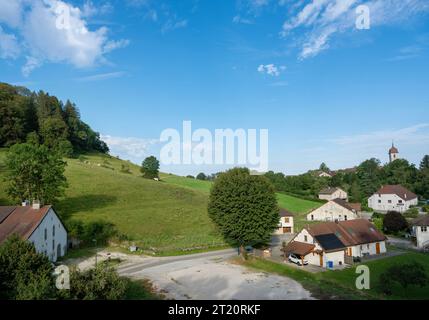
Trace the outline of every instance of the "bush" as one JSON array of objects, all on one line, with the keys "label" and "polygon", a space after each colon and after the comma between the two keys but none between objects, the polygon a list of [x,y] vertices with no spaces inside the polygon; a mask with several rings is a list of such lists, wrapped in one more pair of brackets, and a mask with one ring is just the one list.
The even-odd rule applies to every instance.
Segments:
[{"label": "bush", "polygon": [[372,218],[372,221],[374,225],[379,231],[383,231],[383,219],[381,218]]},{"label": "bush", "polygon": [[411,262],[400,265],[398,264],[390,267],[385,271],[381,275],[379,279],[379,286],[382,292],[387,295],[392,295],[393,293],[394,283],[398,283],[403,289],[406,289],[410,286],[419,286],[423,288],[428,284],[429,280],[424,267],[421,263],[415,262]]},{"label": "bush", "polygon": [[32,300],[49,299],[55,297],[55,288],[52,276],[53,269],[48,257],[42,254],[37,253],[33,244],[27,241],[22,240],[20,237],[13,235],[6,240],[0,247],[0,299],[19,299]]},{"label": "bush", "polygon": [[398,232],[406,230],[408,228],[408,224],[404,216],[398,212],[392,211],[388,212],[384,218],[383,222],[383,226],[384,230],[388,233],[398,233]]},{"label": "bush", "polygon": [[69,232],[69,236],[76,238],[82,241],[84,245],[89,246],[94,246],[105,245],[109,240],[118,235],[118,233],[114,225],[108,222],[100,221],[89,222],[85,224],[80,221],[76,220],[72,220],[67,222],[67,228]]},{"label": "bush", "polygon": [[407,218],[414,218],[418,217],[419,213],[419,209],[415,207],[413,208],[411,208],[404,213],[404,216]]},{"label": "bush", "polygon": [[83,300],[115,300],[124,299],[126,290],[127,283],[124,279],[120,278],[114,269],[101,264],[96,267],[97,268],[81,272],[76,269],[71,271],[70,276],[70,289],[65,298]]}]

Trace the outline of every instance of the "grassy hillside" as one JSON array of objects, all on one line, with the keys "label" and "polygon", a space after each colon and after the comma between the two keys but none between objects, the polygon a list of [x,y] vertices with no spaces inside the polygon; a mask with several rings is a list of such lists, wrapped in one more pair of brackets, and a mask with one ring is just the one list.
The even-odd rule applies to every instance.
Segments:
[{"label": "grassy hillside", "polygon": [[[211,186],[211,182],[198,180],[166,174],[161,174],[161,182],[143,179],[139,171],[139,167],[125,161],[99,154],[91,154],[79,159],[69,159],[66,171],[69,187],[66,191],[66,196],[56,205],[56,209],[65,220],[76,219],[88,222],[101,220],[113,223],[121,233],[126,235],[146,249],[155,248],[157,252],[164,254],[175,254],[184,250],[224,246],[221,236],[216,232],[215,228],[207,214],[207,206],[208,196]],[[287,195],[279,194],[279,206],[298,214],[297,225],[302,225],[301,218],[311,209],[317,207],[320,203],[295,198]],[[7,199],[4,191],[5,187],[3,180],[1,163],[5,156],[7,150],[0,150],[0,205],[13,203]],[[125,163],[132,173],[122,173],[121,168]]]},{"label": "grassy hillside", "polygon": [[[121,233],[125,234],[137,241],[146,249],[155,248],[165,254],[171,253],[183,249],[213,246],[218,246],[224,243],[221,238],[215,231],[214,226],[207,216],[207,194],[165,182],[158,182],[141,178],[138,167],[129,163],[132,174],[120,173],[121,165],[124,161],[98,154],[85,156],[84,163],[76,159],[68,160],[68,165],[66,171],[69,187],[66,192],[66,197],[59,202],[56,208],[60,215],[65,219],[78,219],[84,221],[92,221],[101,220],[113,223]],[[6,205],[3,179],[0,189],[0,199]],[[0,162],[5,154],[5,149],[0,154]]]}]

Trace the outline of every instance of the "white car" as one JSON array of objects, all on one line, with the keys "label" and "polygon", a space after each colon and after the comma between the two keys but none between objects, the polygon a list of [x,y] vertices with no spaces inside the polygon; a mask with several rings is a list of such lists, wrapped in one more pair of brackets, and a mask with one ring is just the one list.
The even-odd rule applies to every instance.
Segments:
[{"label": "white car", "polygon": [[298,266],[307,265],[308,265],[308,261],[304,260],[303,260],[294,254],[290,254],[288,258],[289,262],[297,264]]}]

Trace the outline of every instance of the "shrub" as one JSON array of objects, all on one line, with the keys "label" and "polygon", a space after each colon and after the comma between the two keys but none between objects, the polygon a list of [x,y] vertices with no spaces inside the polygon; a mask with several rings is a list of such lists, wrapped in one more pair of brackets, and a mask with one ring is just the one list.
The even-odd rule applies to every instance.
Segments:
[{"label": "shrub", "polygon": [[419,209],[415,207],[413,208],[411,208],[404,213],[404,216],[407,218],[414,218],[418,217],[419,213]]},{"label": "shrub", "polygon": [[411,262],[409,263],[405,263],[401,265],[397,264],[390,267],[385,271],[381,275],[379,279],[379,286],[382,292],[387,295],[392,295],[393,291],[394,283],[398,283],[403,289],[407,289],[410,286],[419,286],[423,288],[428,284],[429,280],[424,267],[421,263],[415,262]]},{"label": "shrub", "polygon": [[398,212],[392,211],[388,212],[384,218],[383,222],[383,226],[384,230],[388,233],[398,233],[398,232],[406,230],[408,228],[408,224],[404,216]]},{"label": "shrub", "polygon": [[119,277],[115,270],[100,263],[96,268],[81,272],[75,269],[70,272],[70,290],[65,298],[83,300],[116,300],[123,299],[125,296],[126,288],[127,284],[125,280]]}]

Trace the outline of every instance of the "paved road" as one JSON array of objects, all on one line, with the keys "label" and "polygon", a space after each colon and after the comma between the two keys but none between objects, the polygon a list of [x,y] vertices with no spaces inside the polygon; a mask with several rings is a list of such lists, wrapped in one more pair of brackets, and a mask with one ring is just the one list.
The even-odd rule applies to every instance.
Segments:
[{"label": "paved road", "polygon": [[312,299],[310,293],[297,282],[289,278],[258,272],[251,271],[244,267],[226,262],[232,257],[237,255],[237,250],[223,250],[214,252],[185,256],[162,258],[141,258],[139,262],[135,259],[117,267],[119,274],[133,278],[145,278],[151,280],[155,287],[165,294],[167,298],[179,300],[194,299],[227,300],[290,300]]}]

